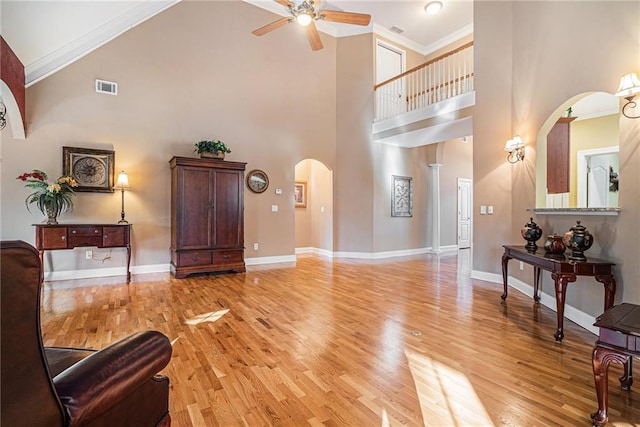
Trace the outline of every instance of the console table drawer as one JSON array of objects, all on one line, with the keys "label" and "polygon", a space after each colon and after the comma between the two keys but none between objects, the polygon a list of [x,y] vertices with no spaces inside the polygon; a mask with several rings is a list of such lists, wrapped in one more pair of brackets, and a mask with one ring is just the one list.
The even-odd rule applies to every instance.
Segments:
[{"label": "console table drawer", "polygon": [[64,228],[45,228],[41,229],[41,233],[39,237],[43,238],[42,239],[41,244],[43,249],[67,249],[67,229],[63,227]]},{"label": "console table drawer", "polygon": [[191,266],[210,265],[212,262],[212,256],[211,252],[207,251],[202,251],[200,252],[194,251],[190,252],[183,252],[178,254],[178,265],[184,267]]},{"label": "console table drawer", "polygon": [[69,227],[69,236],[102,236],[102,227]]},{"label": "console table drawer", "polygon": [[129,231],[122,227],[103,227],[103,247],[119,247],[123,246],[127,244],[127,236],[125,231]]}]

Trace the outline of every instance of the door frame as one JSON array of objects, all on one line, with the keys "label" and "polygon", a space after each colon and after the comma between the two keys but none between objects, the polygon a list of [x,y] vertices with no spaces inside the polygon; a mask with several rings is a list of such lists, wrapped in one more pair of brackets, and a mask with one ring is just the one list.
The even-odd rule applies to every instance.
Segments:
[{"label": "door frame", "polygon": [[382,47],[397,53],[401,56],[401,70],[400,74],[406,70],[406,51],[381,39],[376,38],[376,51],[375,76],[376,84],[379,83],[378,78],[378,66],[379,68],[378,48]]},{"label": "door frame", "polygon": [[463,182],[469,182],[469,215],[470,213],[469,222],[469,248],[473,246],[473,180],[469,178],[462,178],[458,177],[457,180],[457,189],[458,187],[457,196],[457,216],[456,229],[457,235],[456,244],[460,250],[460,232],[461,214],[460,203],[461,198],[460,183]]},{"label": "door frame", "polygon": [[619,153],[619,146],[614,146],[592,149],[581,150],[577,151],[577,208],[585,208],[587,204],[587,157],[598,155]]}]

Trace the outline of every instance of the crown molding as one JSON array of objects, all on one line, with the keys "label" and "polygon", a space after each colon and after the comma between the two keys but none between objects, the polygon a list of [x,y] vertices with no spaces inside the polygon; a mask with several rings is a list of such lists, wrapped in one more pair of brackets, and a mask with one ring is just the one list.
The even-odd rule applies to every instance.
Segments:
[{"label": "crown molding", "polygon": [[65,46],[41,58],[25,67],[25,87],[29,87],[81,58],[114,39],[123,33],[180,2],[182,0],[161,0],[157,1],[146,1],[119,17],[77,39]]},{"label": "crown molding", "polygon": [[419,52],[424,55],[428,55],[453,43],[469,35],[473,34],[473,24],[470,24],[451,33],[445,37],[425,47]]}]

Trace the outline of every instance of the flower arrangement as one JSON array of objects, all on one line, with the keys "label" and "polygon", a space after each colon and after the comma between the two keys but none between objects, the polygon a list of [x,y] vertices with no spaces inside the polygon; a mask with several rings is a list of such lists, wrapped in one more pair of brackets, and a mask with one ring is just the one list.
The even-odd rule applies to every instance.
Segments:
[{"label": "flower arrangement", "polygon": [[40,170],[35,169],[30,173],[25,173],[16,178],[16,179],[26,182],[25,187],[36,190],[26,197],[25,202],[28,211],[30,205],[35,203],[40,211],[49,218],[47,224],[57,224],[56,218],[59,214],[73,209],[73,201],[72,197],[75,193],[74,188],[78,186],[77,180],[70,176],[62,176],[53,182],[49,182],[47,174]]}]

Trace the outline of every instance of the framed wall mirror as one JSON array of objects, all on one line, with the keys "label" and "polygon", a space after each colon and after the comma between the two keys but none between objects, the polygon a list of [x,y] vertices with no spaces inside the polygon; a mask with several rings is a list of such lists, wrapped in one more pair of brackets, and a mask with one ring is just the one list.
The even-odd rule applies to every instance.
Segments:
[{"label": "framed wall mirror", "polygon": [[539,133],[536,144],[536,208],[607,208],[618,207],[619,175],[619,99],[611,94],[600,92],[593,92],[576,96],[557,108],[545,123]]}]

